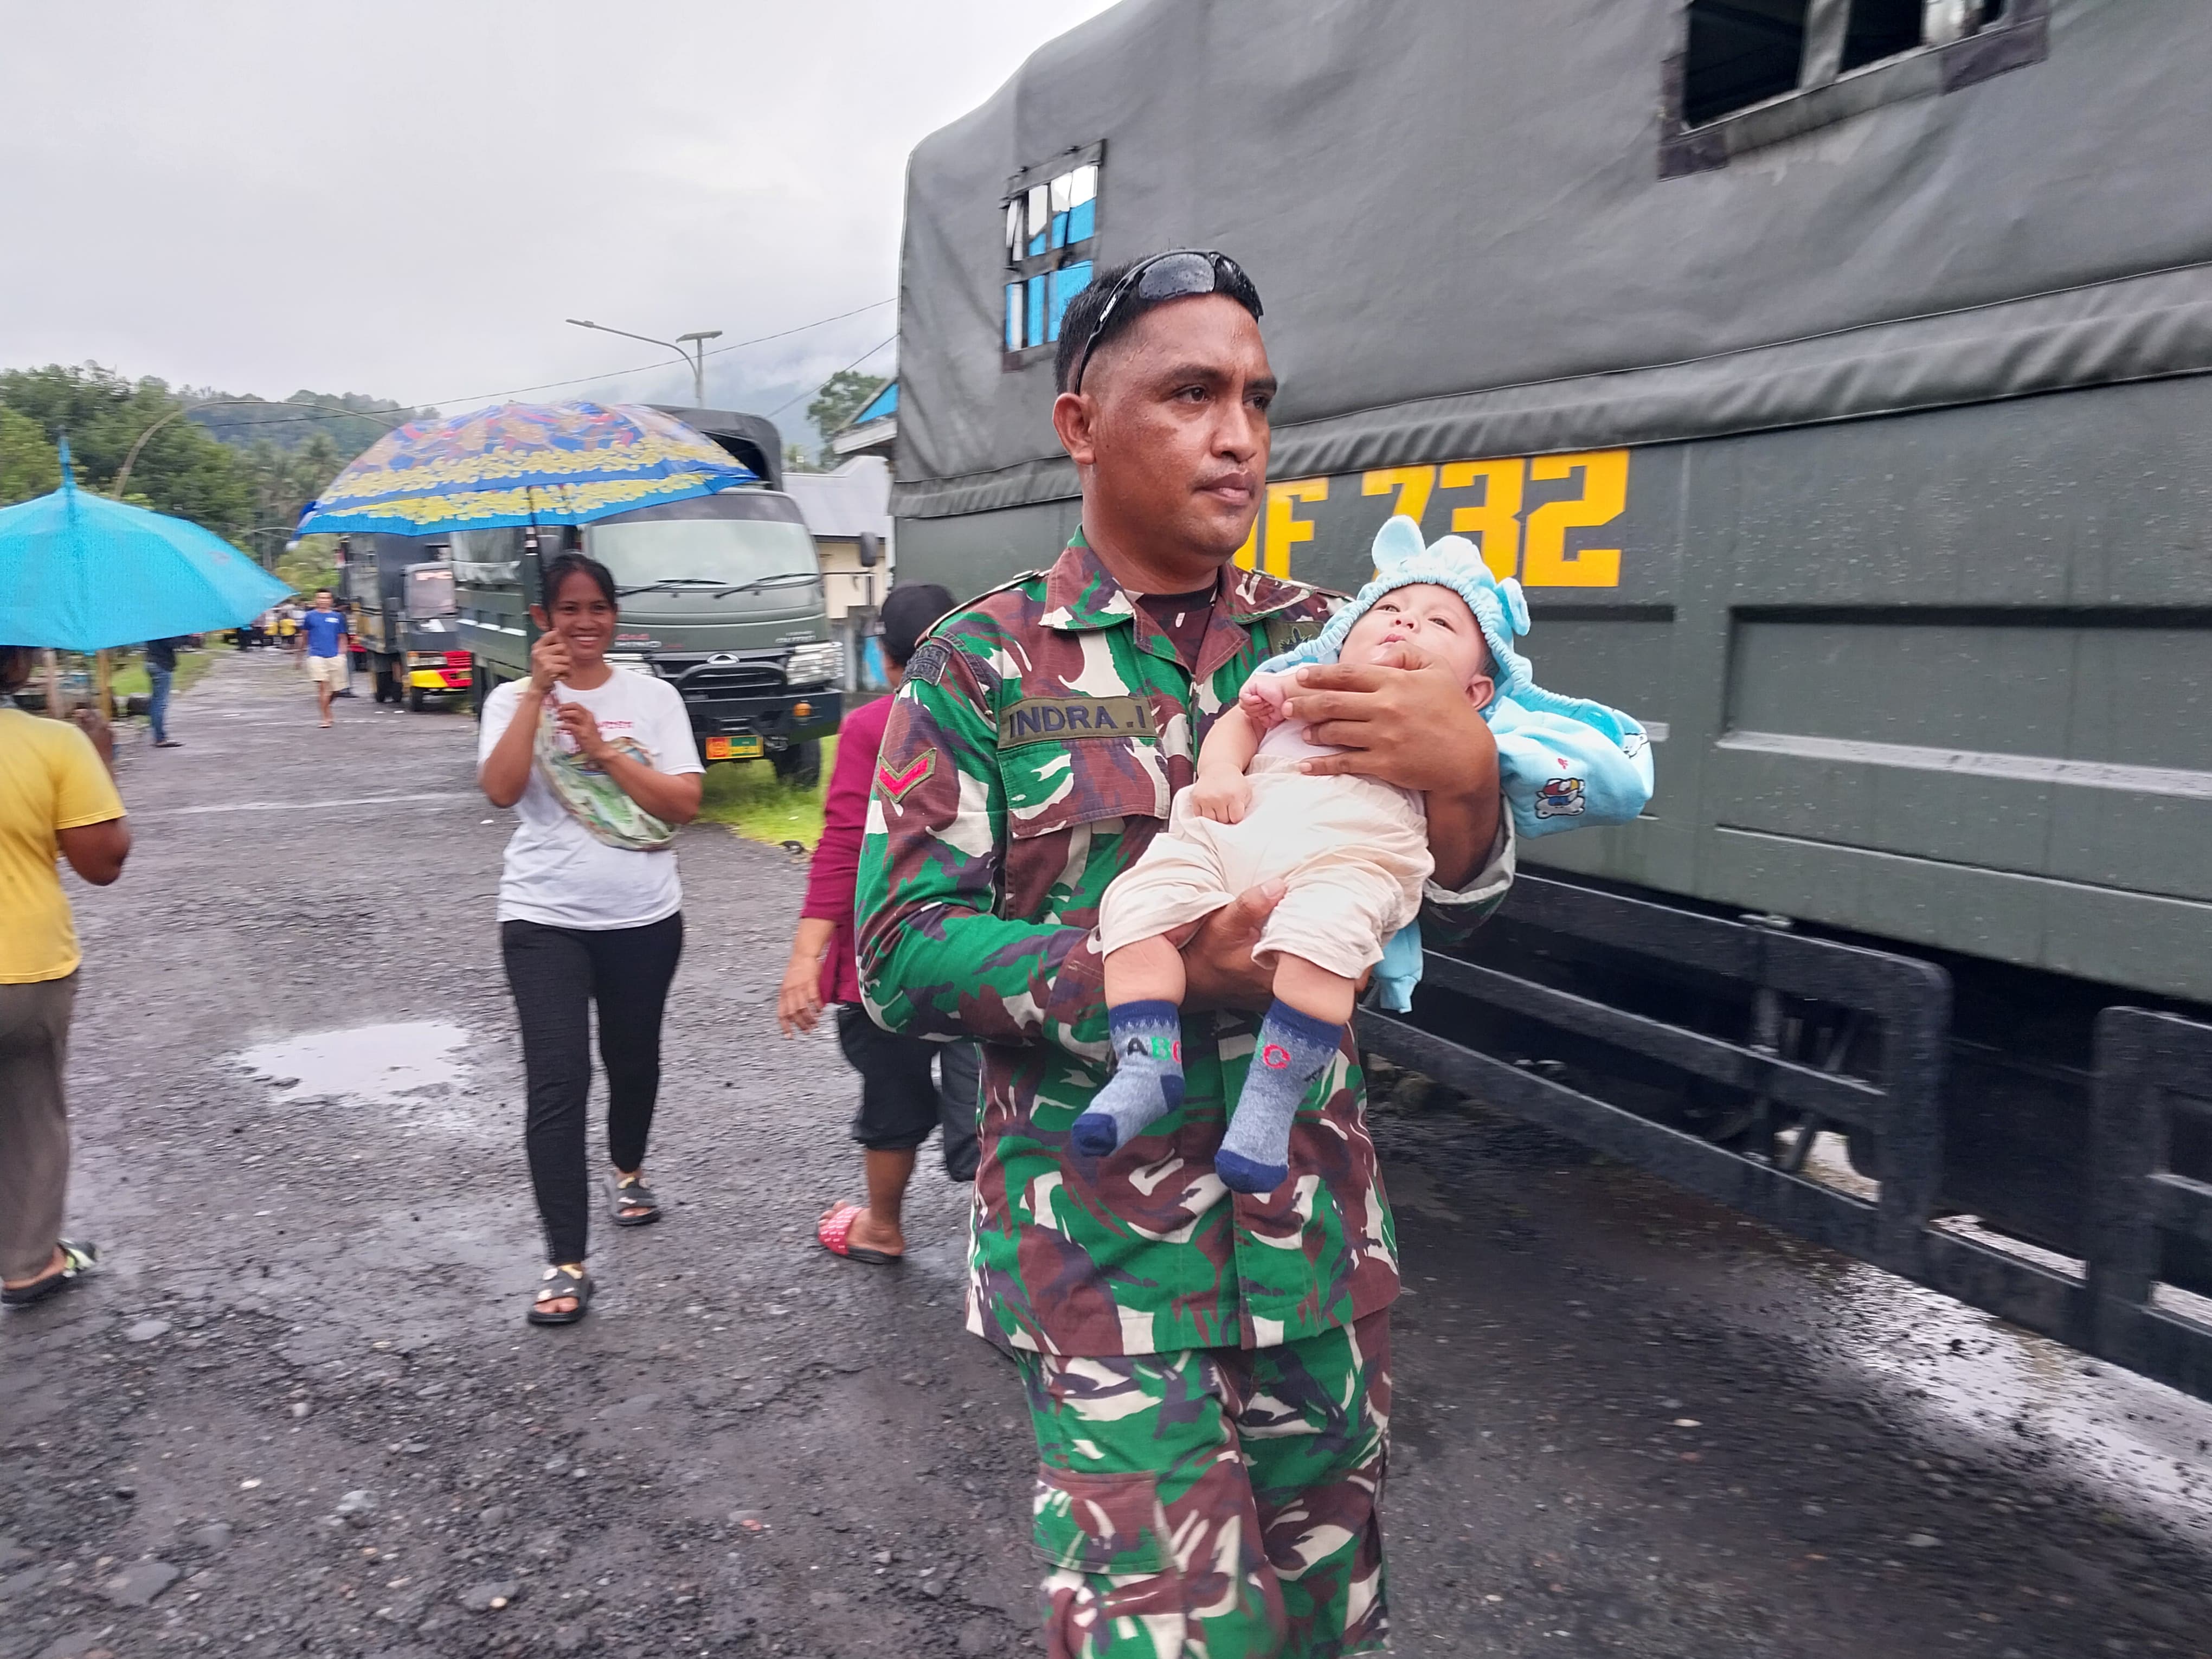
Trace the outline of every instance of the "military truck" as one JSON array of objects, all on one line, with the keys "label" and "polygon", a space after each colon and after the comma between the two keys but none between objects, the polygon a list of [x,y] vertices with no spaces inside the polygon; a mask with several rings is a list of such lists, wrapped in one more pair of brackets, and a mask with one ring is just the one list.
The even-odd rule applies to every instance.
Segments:
[{"label": "military truck", "polygon": [[608,660],[666,679],[683,696],[703,758],[709,763],[767,760],[787,782],[808,786],[820,780],[822,738],[835,733],[842,719],[841,653],[829,633],[823,585],[813,543],[796,504],[782,489],[781,437],[770,422],[732,411],[664,408],[751,468],[762,482],[694,499],[615,514],[580,527],[514,528],[456,532],[451,537],[461,637],[472,657],[477,708],[501,681],[526,676],[536,629],[528,610],[538,596],[542,568],[562,548],[575,546],[610,567],[619,587],[622,615]]},{"label": "military truck", "polygon": [[360,666],[371,677],[377,703],[402,703],[419,713],[430,699],[468,696],[474,690],[471,658],[458,633],[455,586],[446,542],[386,534],[359,534],[343,538],[338,552]]},{"label": "military truck", "polygon": [[1254,276],[1282,387],[1265,507],[1241,560],[1330,587],[1356,587],[1387,514],[1467,536],[1528,589],[1540,678],[1633,711],[1654,738],[1659,789],[1639,822],[1529,845],[1510,904],[1464,951],[1434,950],[1410,1016],[1361,1015],[1370,1050],[1783,1227],[2202,1395],[2212,1396],[2212,31],[2180,0],[1551,0],[1540,7],[1395,0],[1304,8],[1294,24],[1266,0],[1127,0],[1038,52],[993,100],[917,148],[908,176],[895,507],[902,574],[969,593],[1052,560],[1079,520],[1078,483],[1048,423],[1060,313],[1104,264],[1168,246],[1221,246]]}]

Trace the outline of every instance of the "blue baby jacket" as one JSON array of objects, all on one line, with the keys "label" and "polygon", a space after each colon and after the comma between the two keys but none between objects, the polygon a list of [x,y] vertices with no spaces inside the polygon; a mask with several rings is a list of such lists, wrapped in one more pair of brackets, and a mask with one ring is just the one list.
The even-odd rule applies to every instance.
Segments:
[{"label": "blue baby jacket", "polygon": [[[1261,663],[1259,672],[1277,672],[1337,660],[1349,629],[1383,593],[1416,583],[1442,586],[1461,593],[1480,626],[1492,657],[1495,694],[1482,711],[1497,742],[1502,794],[1518,838],[1628,822],[1641,813],[1655,786],[1648,734],[1634,718],[1598,702],[1556,694],[1534,684],[1532,667],[1513,643],[1529,630],[1528,611],[1518,581],[1494,576],[1471,541],[1452,535],[1425,546],[1417,522],[1401,515],[1387,521],[1373,544],[1376,575],[1331,621],[1317,638]],[[1405,1012],[1421,970],[1422,953],[1418,922],[1390,939],[1375,975],[1383,1007]]]}]

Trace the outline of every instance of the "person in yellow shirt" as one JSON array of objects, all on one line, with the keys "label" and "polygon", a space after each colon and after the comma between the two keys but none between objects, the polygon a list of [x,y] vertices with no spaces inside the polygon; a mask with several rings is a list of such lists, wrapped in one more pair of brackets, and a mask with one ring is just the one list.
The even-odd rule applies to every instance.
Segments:
[{"label": "person in yellow shirt", "polygon": [[105,720],[86,710],[75,723],[33,716],[13,707],[10,694],[30,677],[31,652],[0,646],[0,915],[7,919],[0,932],[0,1304],[13,1307],[36,1302],[75,1283],[97,1257],[94,1247],[60,1237],[70,1154],[64,1090],[67,1042],[81,961],[72,914],[58,872],[59,857],[88,882],[105,885],[117,880],[131,845],[124,808],[111,775],[114,739]]}]

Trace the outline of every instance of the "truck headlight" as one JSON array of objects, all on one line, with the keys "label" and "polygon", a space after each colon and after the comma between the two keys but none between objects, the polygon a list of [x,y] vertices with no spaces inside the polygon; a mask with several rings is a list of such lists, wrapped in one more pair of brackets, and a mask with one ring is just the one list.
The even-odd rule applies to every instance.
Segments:
[{"label": "truck headlight", "polygon": [[792,651],[787,661],[786,671],[787,683],[794,686],[826,684],[836,675],[841,666],[841,654],[835,642],[817,642],[798,646]]}]

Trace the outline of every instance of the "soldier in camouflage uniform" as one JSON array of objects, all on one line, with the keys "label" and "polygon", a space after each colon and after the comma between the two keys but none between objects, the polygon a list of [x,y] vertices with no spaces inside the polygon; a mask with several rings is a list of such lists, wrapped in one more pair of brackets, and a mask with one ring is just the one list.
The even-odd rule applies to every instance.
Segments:
[{"label": "soldier in camouflage uniform", "polygon": [[[983,1040],[984,1076],[968,1323],[1022,1363],[1040,1455],[1035,1540],[1047,1558],[1048,1648],[1054,1659],[1236,1659],[1379,1651],[1387,1628],[1377,1516],[1389,1417],[1389,1309],[1399,1289],[1393,1228],[1366,1126],[1358,1056],[1351,1039],[1314,1083],[1292,1133],[1289,1180],[1266,1195],[1232,1194],[1212,1169],[1270,990],[1249,954],[1273,895],[1250,894],[1201,925],[1185,945],[1184,1102],[1110,1158],[1079,1153],[1068,1132],[1111,1072],[1095,916],[1106,884],[1136,860],[1193,776],[1200,739],[1261,659],[1319,629],[1338,598],[1229,565],[1255,513],[1267,466],[1269,375],[1249,283],[1219,255],[1179,255],[1160,283],[1155,261],[1101,275],[1064,319],[1054,422],[1085,482],[1084,527],[1048,570],[1029,574],[944,618],[914,657],[881,749],[859,884],[862,985],[871,1013],[893,1031]],[[1438,869],[1424,926],[1462,933],[1503,899],[1513,864],[1487,730],[1447,675],[1336,667],[1309,671],[1316,693],[1293,700],[1321,743],[1352,745],[1325,764],[1425,791]]]}]

